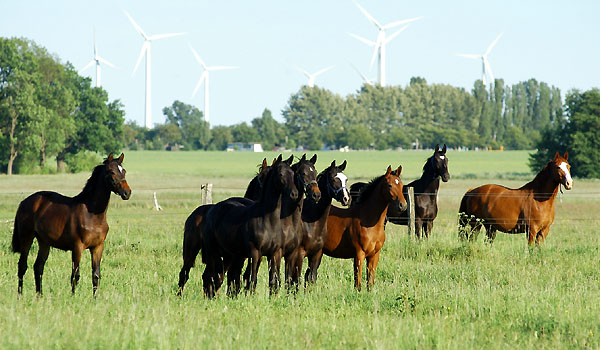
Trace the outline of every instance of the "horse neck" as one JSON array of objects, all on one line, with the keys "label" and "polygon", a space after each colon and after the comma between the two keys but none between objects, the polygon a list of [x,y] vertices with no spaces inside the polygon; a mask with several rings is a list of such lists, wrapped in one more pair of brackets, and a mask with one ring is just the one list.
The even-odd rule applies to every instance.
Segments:
[{"label": "horse neck", "polygon": [[277,189],[274,182],[278,181],[275,175],[271,174],[265,180],[265,182],[263,186],[261,195],[257,202],[257,205],[262,208],[263,208],[266,213],[271,212],[275,212],[278,216],[281,211],[282,206],[283,188]]},{"label": "horse neck", "polygon": [[255,200],[259,199],[261,187],[260,186],[258,176],[255,176],[250,182],[244,195],[244,198]]},{"label": "horse neck", "polygon": [[323,217],[327,217],[332,201],[331,192],[328,187],[328,178],[326,174],[319,179],[318,183],[319,189],[321,193],[321,199],[316,203],[311,200],[305,202],[303,206],[302,213],[304,221],[313,222]]},{"label": "horse neck", "polygon": [[106,213],[110,199],[111,192],[104,180],[103,172],[99,172],[92,175],[81,192],[74,198],[78,201],[85,204],[89,212],[95,214],[99,214]]},{"label": "horse neck", "polygon": [[382,179],[380,182],[370,195],[365,200],[361,200],[358,204],[356,210],[358,210],[361,219],[366,225],[370,226],[375,224],[384,220],[388,210],[389,201],[381,197],[381,191],[380,187],[386,182]]},{"label": "horse neck", "polygon": [[546,174],[550,171],[547,165],[543,170],[538,173],[534,179],[523,187],[532,190],[537,200],[544,201],[556,197],[560,183],[555,181],[550,174]]}]

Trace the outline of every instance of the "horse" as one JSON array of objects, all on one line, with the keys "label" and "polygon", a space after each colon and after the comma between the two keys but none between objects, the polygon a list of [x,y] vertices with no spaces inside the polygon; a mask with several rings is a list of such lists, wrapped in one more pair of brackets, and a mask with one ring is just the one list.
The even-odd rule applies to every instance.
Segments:
[{"label": "horse", "polygon": [[93,293],[95,297],[99,284],[100,276],[100,265],[106,237],[109,229],[106,218],[111,192],[120,195],[123,200],[128,200],[131,194],[131,190],[125,178],[126,171],[122,166],[124,155],[114,160],[112,152],[103,163],[95,167],[83,190],[74,197],[68,197],[55,192],[47,191],[36,192],[20,202],[15,218],[12,240],[12,251],[20,254],[18,265],[18,295],[22,294],[24,275],[27,269],[27,259],[34,237],[37,238],[39,248],[34,267],[36,293],[42,296],[42,277],[46,261],[51,247],[72,252],[72,263],[71,286],[73,294],[80,277],[79,266],[82,252],[87,248],[91,252]]},{"label": "horse", "polygon": [[554,220],[554,200],[561,185],[570,190],[573,186],[568,159],[568,151],[561,157],[557,151],[553,160],[549,161],[533,180],[517,189],[511,189],[500,185],[488,184],[467,191],[461,201],[459,212],[459,234],[464,238],[473,239],[479,231],[481,226],[485,227],[488,241],[492,244],[497,231],[508,233],[527,233],[529,248],[535,243],[537,247],[544,241]]},{"label": "horse", "polygon": [[298,190],[295,185],[294,173],[290,167],[293,157],[285,161],[279,156],[269,171],[265,180],[260,199],[256,201],[245,200],[241,201],[237,198],[230,198],[216,204],[208,210],[201,225],[202,235],[202,260],[206,265],[203,275],[203,287],[205,294],[208,298],[213,298],[222,284],[225,271],[227,271],[228,283],[228,295],[238,295],[241,286],[240,279],[242,267],[246,258],[251,259],[252,269],[250,277],[250,292],[255,291],[258,268],[258,261],[264,256],[268,257],[270,269],[269,274],[270,293],[276,293],[280,279],[279,267],[283,250],[283,228],[281,217],[282,199],[287,196],[292,200],[298,199]]},{"label": "horse", "polygon": [[[302,215],[303,207],[307,202],[318,203],[321,197],[321,193],[316,179],[317,173],[314,166],[317,160],[317,155],[315,155],[309,160],[306,159],[305,153],[291,168],[294,172],[294,176],[295,184],[299,191],[298,198],[292,199],[288,197],[284,197],[282,201],[281,215],[281,219],[283,227],[283,256],[285,260],[285,278],[287,287],[297,286],[297,280],[292,280],[292,270],[296,266],[296,262],[299,252],[298,248],[303,238],[302,221]],[[308,201],[303,201],[306,194]]]},{"label": "horse", "polygon": [[[189,271],[195,264],[196,257],[200,251],[202,242],[201,241],[202,236],[201,229],[201,225],[206,214],[214,204],[206,204],[198,207],[189,215],[185,222],[184,227],[183,249],[182,253],[183,259],[183,265],[180,271],[177,295],[181,296],[185,285],[189,278]],[[271,167],[267,163],[266,157],[264,158],[257,173],[252,179],[247,187],[244,198],[255,200],[259,199],[266,176]]]},{"label": "horse", "polygon": [[323,252],[322,249],[327,237],[327,219],[331,207],[332,199],[335,199],[343,205],[346,206],[350,204],[351,197],[347,187],[347,177],[343,173],[347,164],[345,161],[337,167],[334,159],[329,167],[323,170],[317,177],[318,186],[321,194],[321,198],[318,202],[312,201],[306,201],[303,206],[302,211],[302,240],[298,248],[298,252],[295,265],[291,273],[291,283],[297,285],[302,271],[303,258],[308,257],[308,267],[305,274],[305,286],[317,281],[317,271],[320,264]]},{"label": "horse", "polygon": [[364,259],[367,258],[367,288],[372,287],[381,249],[385,241],[384,223],[389,203],[393,201],[402,210],[406,209],[407,204],[402,191],[403,185],[400,178],[402,167],[398,167],[396,171],[392,172],[391,166],[388,166],[386,173],[370,181],[361,193],[356,203],[348,208],[332,207],[327,218],[327,227],[328,235],[323,247],[323,252],[327,255],[335,258],[354,259],[354,280],[356,289],[361,291],[362,264]]}]

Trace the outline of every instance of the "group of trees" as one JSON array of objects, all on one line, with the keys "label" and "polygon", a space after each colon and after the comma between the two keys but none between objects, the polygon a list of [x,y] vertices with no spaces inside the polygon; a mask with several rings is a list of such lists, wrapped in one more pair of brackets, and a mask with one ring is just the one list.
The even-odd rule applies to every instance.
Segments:
[{"label": "group of trees", "polygon": [[48,159],[56,159],[58,169],[63,171],[67,165],[75,172],[86,158],[85,151],[107,153],[121,149],[124,114],[121,103],[117,100],[109,103],[107,93],[103,89],[91,87],[90,79],[80,77],[70,64],[63,65],[60,60],[30,40],[0,38],[0,153],[0,166],[6,173],[34,171],[34,167],[45,171]]}]

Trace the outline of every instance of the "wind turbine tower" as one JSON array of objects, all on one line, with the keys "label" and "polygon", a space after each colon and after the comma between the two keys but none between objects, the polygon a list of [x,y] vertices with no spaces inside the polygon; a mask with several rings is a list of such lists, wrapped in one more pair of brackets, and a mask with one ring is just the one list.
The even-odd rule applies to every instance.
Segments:
[{"label": "wind turbine tower", "polygon": [[202,66],[204,70],[200,77],[192,94],[192,98],[194,96],[202,83],[204,82],[204,113],[205,121],[208,122],[210,121],[209,112],[209,90],[210,72],[213,71],[224,70],[237,69],[240,67],[234,66],[207,66],[194,49],[190,44],[190,48],[197,62]]},{"label": "wind turbine tower", "polygon": [[145,64],[146,75],[145,80],[145,127],[149,130],[153,125],[151,111],[151,42],[154,40],[183,35],[187,33],[175,33],[163,34],[148,36],[142,29],[125,10],[124,12],[138,33],[144,38],[144,42],[134,69],[131,75],[135,74],[144,54],[146,59]]},{"label": "wind turbine tower", "polygon": [[482,81],[487,88],[486,73],[490,76],[491,84],[495,84],[495,80],[492,71],[491,66],[488,59],[488,55],[499,40],[503,34],[502,32],[488,47],[484,54],[479,55],[475,54],[456,54],[459,56],[468,58],[473,59],[481,59],[482,63]]},{"label": "wind turbine tower", "polygon": [[371,46],[374,46],[374,50],[371,61],[371,67],[377,57],[378,63],[378,83],[382,86],[386,86],[386,45],[408,27],[406,25],[388,37],[386,37],[386,30],[399,26],[403,24],[407,24],[423,18],[422,16],[393,22],[383,25],[379,22],[362,7],[356,2],[355,3],[359,9],[377,28],[379,32],[376,41],[374,42],[351,33],[350,35],[363,42]]},{"label": "wind turbine tower", "polygon": [[117,67],[112,64],[108,61],[100,56],[99,56],[97,48],[95,29],[94,31],[94,56],[92,60],[88,64],[78,71],[78,75],[79,74],[86,70],[90,67],[95,64],[96,66],[96,87],[101,87],[101,63],[106,65],[112,68],[116,69]]}]

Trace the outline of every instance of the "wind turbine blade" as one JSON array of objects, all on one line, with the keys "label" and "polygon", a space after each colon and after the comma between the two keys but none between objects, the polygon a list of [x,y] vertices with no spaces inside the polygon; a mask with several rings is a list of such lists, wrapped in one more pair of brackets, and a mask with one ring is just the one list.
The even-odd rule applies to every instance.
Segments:
[{"label": "wind turbine blade", "polygon": [[97,56],[96,59],[100,62],[112,68],[117,69],[117,67],[105,59],[99,56]]},{"label": "wind turbine blade", "polygon": [[482,57],[482,55],[468,54],[456,54],[457,56],[464,57],[472,59],[481,59]]},{"label": "wind turbine blade", "polygon": [[372,16],[362,7],[355,1],[356,6],[357,6],[362,13],[373,23],[377,26],[379,30],[383,29],[383,26]]},{"label": "wind turbine blade", "polygon": [[374,42],[369,40],[352,33],[349,33],[349,35],[366,44],[370,46],[374,46],[377,44]]},{"label": "wind turbine blade", "polygon": [[380,49],[380,45],[379,44],[375,46],[370,64],[370,65],[371,70],[373,66],[377,56],[378,50]]},{"label": "wind turbine blade", "polygon": [[484,56],[486,56],[490,53],[492,49],[496,44],[499,40],[503,34],[502,32],[492,43],[488,48],[485,53]]},{"label": "wind turbine blade", "polygon": [[421,19],[425,17],[421,16],[419,17],[418,17],[402,20],[393,22],[388,24],[384,26],[384,29],[388,29],[404,24],[410,23]]},{"label": "wind turbine blade", "polygon": [[149,38],[149,40],[157,40],[170,37],[179,36],[187,34],[188,33],[182,32],[178,33],[170,33],[166,34],[154,35]]},{"label": "wind turbine blade", "polygon": [[398,35],[406,29],[410,25],[405,25],[405,26],[387,38],[386,37],[385,44],[386,44],[390,42],[392,40]]},{"label": "wind turbine blade", "polygon": [[307,77],[310,78],[311,76],[308,72],[304,70],[297,66],[295,66],[296,69],[301,72]]},{"label": "wind turbine blade", "polygon": [[189,46],[197,62],[205,69],[207,69],[207,67],[203,60],[200,57],[193,47],[190,44]]},{"label": "wind turbine blade", "polygon": [[143,57],[146,52],[149,45],[149,41],[145,41],[142,47],[137,61],[134,69],[132,73],[132,75],[134,75]]},{"label": "wind turbine blade", "polygon": [[201,76],[196,85],[194,90],[192,94],[192,97],[194,97],[200,87],[205,79],[207,74],[208,74],[207,71],[204,71]]},{"label": "wind turbine blade", "polygon": [[225,70],[238,69],[241,67],[235,66],[210,66],[212,67],[208,67],[207,70],[212,71]]},{"label": "wind turbine blade", "polygon": [[96,36],[96,32],[94,27],[93,37],[94,41],[94,56],[96,57],[98,55],[97,51]]},{"label": "wind turbine blade", "polygon": [[78,71],[78,74],[80,74],[87,69],[92,66],[95,62],[95,60],[91,60],[89,63]]},{"label": "wind turbine blade", "polygon": [[486,70],[490,77],[491,83],[494,84],[495,84],[495,81],[491,67],[487,58],[484,58],[484,65]]},{"label": "wind turbine blade", "polygon": [[129,14],[128,12],[124,11],[123,11],[125,14],[127,16],[134,27],[147,41],[148,37],[142,29],[133,19]]},{"label": "wind turbine blade", "polygon": [[335,67],[336,66],[331,66],[327,67],[318,71],[319,72],[314,73],[313,76],[315,76],[315,77]]},{"label": "wind turbine blade", "polygon": [[370,83],[370,82],[368,78],[361,72],[358,69],[355,65],[351,64],[351,65],[356,72],[360,75],[364,82],[371,84]]}]

